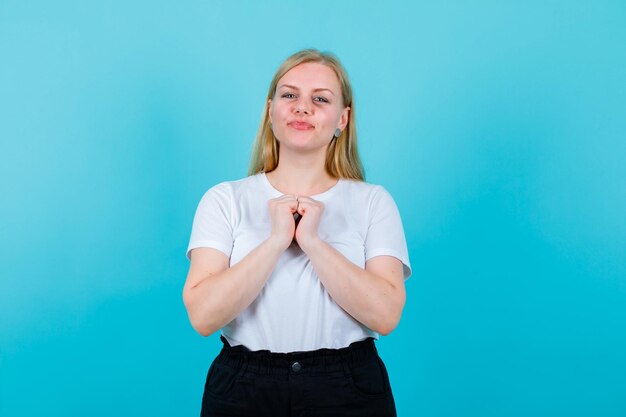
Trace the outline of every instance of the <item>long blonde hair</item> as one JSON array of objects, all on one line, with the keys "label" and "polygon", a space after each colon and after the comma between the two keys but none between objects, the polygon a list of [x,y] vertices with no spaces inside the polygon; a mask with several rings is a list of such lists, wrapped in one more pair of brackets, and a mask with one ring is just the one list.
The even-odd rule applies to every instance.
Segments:
[{"label": "long blonde hair", "polygon": [[270,126],[269,117],[268,100],[273,99],[276,92],[278,81],[291,69],[303,63],[315,62],[325,65],[332,69],[337,76],[341,87],[344,107],[350,107],[348,123],[340,136],[332,140],[327,149],[325,168],[330,175],[337,178],[364,180],[364,171],[358,154],[357,143],[357,134],[352,89],[346,72],[339,60],[335,55],[329,52],[321,52],[315,49],[306,49],[295,53],[286,59],[277,70],[270,84],[259,128],[255,140],[249,171],[249,175],[273,171],[278,166],[279,156],[279,145]]}]

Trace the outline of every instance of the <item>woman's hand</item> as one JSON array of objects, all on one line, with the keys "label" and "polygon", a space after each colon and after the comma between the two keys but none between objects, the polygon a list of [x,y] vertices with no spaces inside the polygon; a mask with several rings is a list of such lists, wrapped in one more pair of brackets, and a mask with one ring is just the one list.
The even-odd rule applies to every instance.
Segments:
[{"label": "woman's hand", "polygon": [[291,243],[294,238],[295,232],[295,224],[294,215],[298,208],[298,202],[295,196],[291,195],[285,195],[268,201],[269,211],[272,225],[272,229],[270,239],[274,241],[284,251]]},{"label": "woman's hand", "polygon": [[324,208],[324,204],[308,197],[299,196],[297,199],[297,212],[302,216],[295,231],[295,238],[301,249],[305,252],[319,240],[318,229],[320,221]]}]

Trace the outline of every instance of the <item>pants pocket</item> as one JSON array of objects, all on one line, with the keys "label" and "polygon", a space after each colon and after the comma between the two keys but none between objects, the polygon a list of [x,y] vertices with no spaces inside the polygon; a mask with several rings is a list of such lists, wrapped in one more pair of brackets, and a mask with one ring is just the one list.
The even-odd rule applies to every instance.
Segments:
[{"label": "pants pocket", "polygon": [[390,385],[387,372],[381,359],[377,356],[368,362],[350,367],[350,378],[353,389],[360,395],[368,397],[382,397],[387,395],[390,390]]},{"label": "pants pocket", "polygon": [[213,395],[214,396],[223,396],[228,394],[232,389],[237,378],[237,369],[219,363],[213,362],[210,367],[207,376],[205,386],[205,392]]}]

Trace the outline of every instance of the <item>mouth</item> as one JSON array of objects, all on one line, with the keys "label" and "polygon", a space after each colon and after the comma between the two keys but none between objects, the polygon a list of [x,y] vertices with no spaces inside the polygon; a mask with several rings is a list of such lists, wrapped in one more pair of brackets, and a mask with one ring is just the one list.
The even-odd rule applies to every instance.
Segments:
[{"label": "mouth", "polygon": [[287,124],[289,125],[289,126],[297,130],[309,130],[314,128],[314,126],[308,123],[304,122],[295,121]]}]

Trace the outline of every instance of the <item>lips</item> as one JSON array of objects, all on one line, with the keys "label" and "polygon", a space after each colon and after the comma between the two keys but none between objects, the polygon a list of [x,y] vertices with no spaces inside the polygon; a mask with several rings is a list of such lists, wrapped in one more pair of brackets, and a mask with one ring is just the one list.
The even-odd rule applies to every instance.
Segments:
[{"label": "lips", "polygon": [[290,122],[288,125],[297,130],[306,130],[313,129],[314,126],[306,122],[294,121],[295,122]]}]

